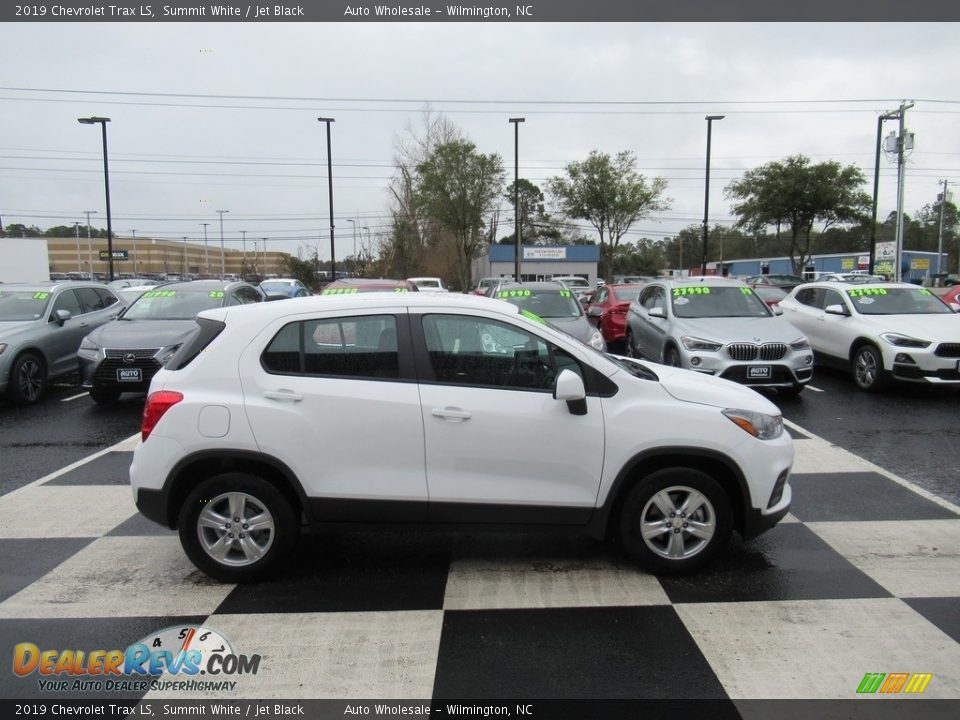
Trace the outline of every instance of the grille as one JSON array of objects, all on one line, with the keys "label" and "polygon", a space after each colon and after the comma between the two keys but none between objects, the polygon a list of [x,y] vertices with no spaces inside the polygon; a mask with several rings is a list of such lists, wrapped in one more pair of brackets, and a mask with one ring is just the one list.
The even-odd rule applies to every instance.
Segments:
[{"label": "grille", "polygon": [[104,349],[106,359],[121,359],[128,354],[133,354],[138,360],[147,359],[151,359],[159,352],[160,348],[152,348],[148,349],[135,349],[131,350],[117,349]]},{"label": "grille", "polygon": [[747,343],[735,343],[728,346],[727,351],[730,357],[737,361],[752,361],[757,360],[770,361],[781,360],[787,353],[787,345],[782,343],[769,343],[758,345]]},{"label": "grille", "polygon": [[116,357],[108,356],[98,368],[94,378],[97,385],[120,385],[117,381],[117,369],[141,368],[143,385],[148,385],[151,379],[161,367],[159,363],[151,357],[137,358],[134,363],[128,364]]},{"label": "grille", "polygon": [[934,354],[941,357],[956,358],[960,357],[960,343],[940,343],[934,352]]}]

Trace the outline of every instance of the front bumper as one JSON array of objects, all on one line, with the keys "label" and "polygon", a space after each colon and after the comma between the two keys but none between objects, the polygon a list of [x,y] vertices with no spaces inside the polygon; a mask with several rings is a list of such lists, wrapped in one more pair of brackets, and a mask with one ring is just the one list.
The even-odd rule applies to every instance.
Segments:
[{"label": "front bumper", "polygon": [[[791,350],[783,358],[766,361],[762,360],[740,361],[731,359],[727,354],[725,347],[716,352],[696,351],[689,351],[681,347],[682,366],[706,374],[712,375],[754,388],[787,388],[806,384],[812,379],[814,363],[812,350],[798,351]],[[763,374],[758,374],[764,367]]]},{"label": "front bumper", "polygon": [[[893,347],[884,347],[884,364],[895,379],[903,381],[933,384],[960,385],[960,343],[942,343],[937,345],[922,349]],[[944,350],[943,345],[949,346],[950,350]]]},{"label": "front bumper", "polygon": [[[81,384],[84,388],[102,388],[126,392],[146,392],[149,388],[152,379],[161,366],[153,356],[158,350],[152,349],[145,351],[141,350],[125,351],[106,351],[111,354],[106,357],[99,353],[94,357],[78,355]],[[122,370],[139,371],[139,380],[120,380]],[[121,352],[133,356],[131,361],[120,355]]]}]

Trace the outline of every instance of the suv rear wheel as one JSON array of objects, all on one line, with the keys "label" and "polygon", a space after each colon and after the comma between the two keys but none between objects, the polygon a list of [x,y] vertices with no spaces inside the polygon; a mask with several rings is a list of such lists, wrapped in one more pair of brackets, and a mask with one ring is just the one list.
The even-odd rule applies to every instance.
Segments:
[{"label": "suv rear wheel", "polygon": [[289,551],[296,538],[296,516],[290,502],[275,486],[260,477],[244,473],[227,473],[204,480],[187,498],[179,514],[179,536],[185,552],[197,567],[215,579],[227,582],[245,582],[261,576]]},{"label": "suv rear wheel", "polygon": [[626,553],[648,570],[661,574],[683,574],[695,571],[712,560],[726,544],[732,531],[732,514],[728,495],[718,483],[702,471],[690,468],[675,467],[659,470],[649,475],[631,489],[621,509],[619,520],[620,539]]}]

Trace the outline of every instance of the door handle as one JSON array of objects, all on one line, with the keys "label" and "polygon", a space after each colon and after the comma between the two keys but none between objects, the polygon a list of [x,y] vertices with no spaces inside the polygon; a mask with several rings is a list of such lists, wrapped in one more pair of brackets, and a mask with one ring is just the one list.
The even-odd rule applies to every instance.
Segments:
[{"label": "door handle", "polygon": [[281,401],[298,402],[303,400],[303,395],[286,389],[282,389],[278,391],[264,391],[264,398]]},{"label": "door handle", "polygon": [[447,407],[443,408],[432,408],[432,414],[434,417],[438,417],[451,422],[461,422],[471,418],[471,413],[455,407]]}]

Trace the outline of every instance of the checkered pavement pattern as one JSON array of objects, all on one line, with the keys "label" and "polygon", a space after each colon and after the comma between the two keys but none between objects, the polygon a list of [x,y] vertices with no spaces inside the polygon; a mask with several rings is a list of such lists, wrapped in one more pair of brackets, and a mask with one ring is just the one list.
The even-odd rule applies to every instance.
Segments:
[{"label": "checkered pavement pattern", "polygon": [[[932,672],[924,697],[960,699],[960,509],[793,425],[797,457],[792,478],[794,504],[790,515],[772,531],[748,543],[734,537],[726,553],[706,572],[687,578],[657,578],[636,568],[602,542],[550,535],[356,532],[305,537],[274,579],[247,585],[218,584],[194,569],[182,552],[176,534],[147,521],[136,513],[126,475],[136,437],[0,497],[0,649],[6,657],[0,676],[0,698],[50,698],[38,689],[37,676],[18,678],[9,669],[14,644],[28,641],[49,649],[121,649],[164,627],[198,623],[224,634],[237,652],[263,656],[258,675],[244,677],[219,699],[376,698],[658,699],[853,698],[865,672]],[[191,698],[187,692],[152,693],[147,698]]]}]

